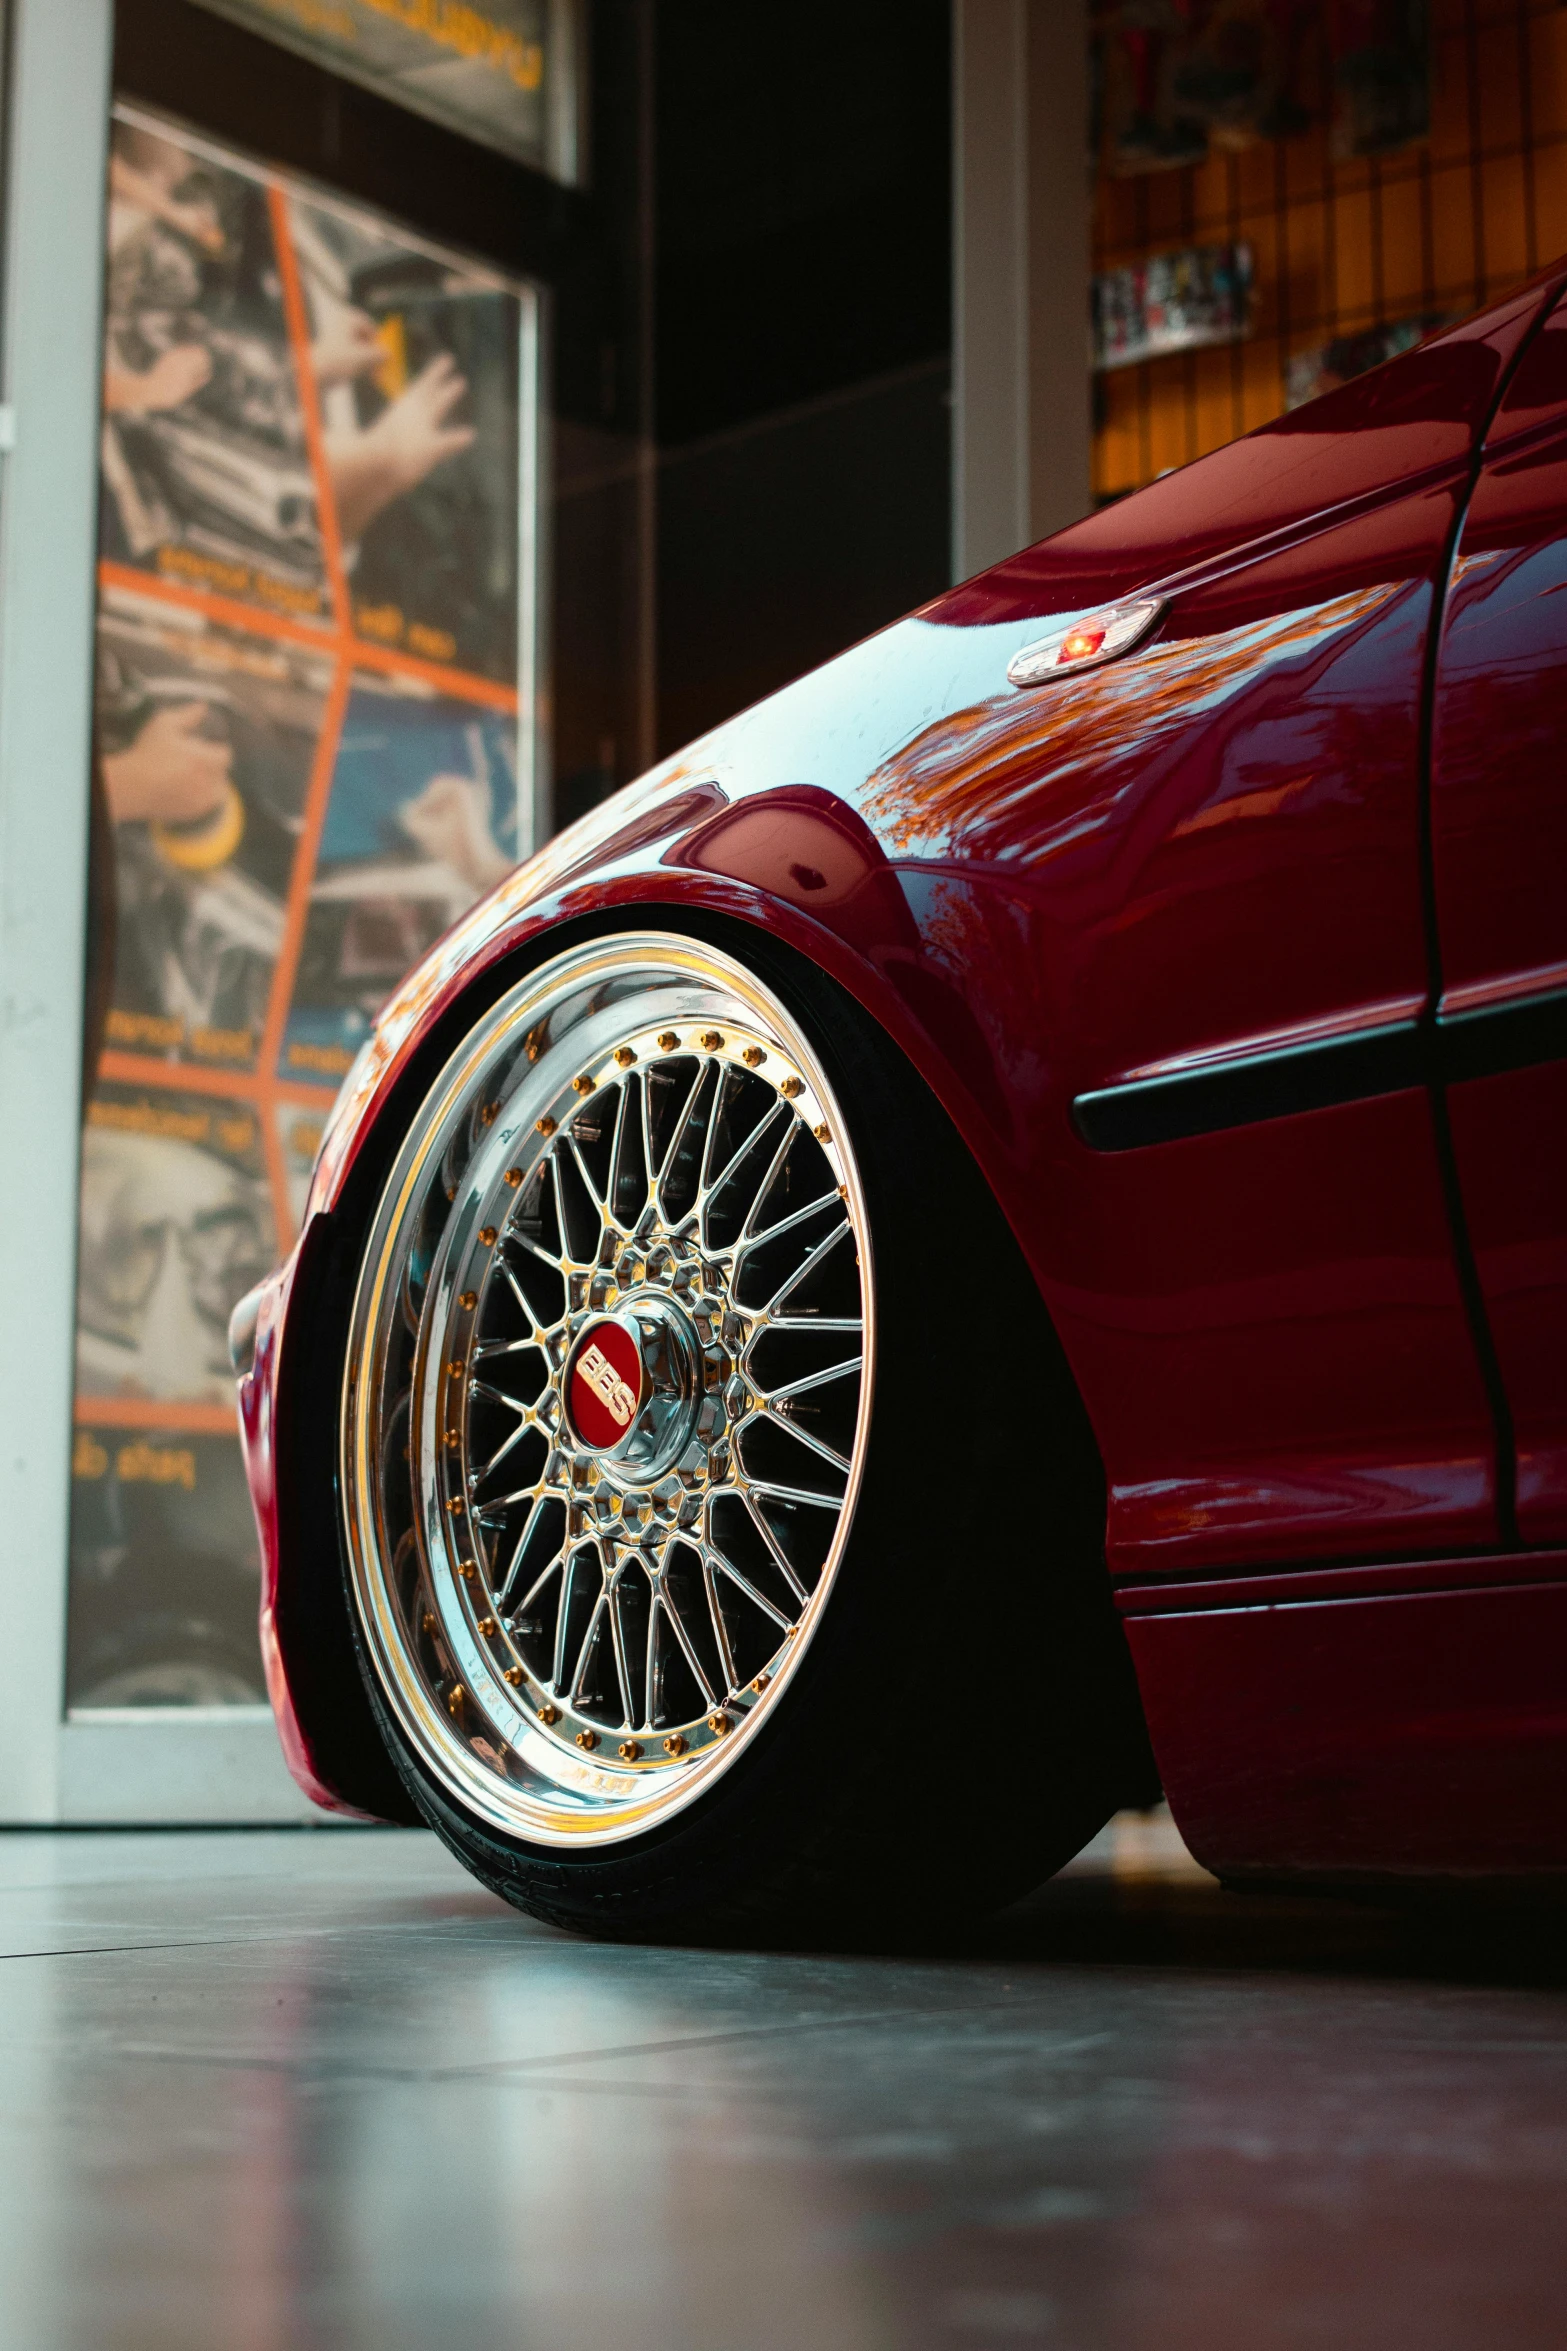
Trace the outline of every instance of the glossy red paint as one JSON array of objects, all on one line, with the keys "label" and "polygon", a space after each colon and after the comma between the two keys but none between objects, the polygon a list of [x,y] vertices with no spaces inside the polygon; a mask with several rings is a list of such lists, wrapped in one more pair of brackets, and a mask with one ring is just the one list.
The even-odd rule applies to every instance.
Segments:
[{"label": "glossy red paint", "polygon": [[1265,1597],[1210,1589],[1213,1605],[1126,1617],[1128,1633],[1171,1806],[1194,1856],[1221,1877],[1567,1876],[1567,1687],[1560,1664],[1567,1647],[1567,1553],[1547,1560],[1467,1561],[1472,1588],[1393,1589],[1362,1597],[1295,1597],[1286,1576]]},{"label": "glossy red paint", "polygon": [[316,1725],[301,1716],[279,1632],[279,1591],[280,1557],[276,1427],[280,1331],[294,1259],[267,1280],[261,1294],[252,1369],[238,1382],[239,1413],[249,1486],[261,1536],[260,1644],[269,1697],[288,1769],[300,1789],[321,1808],[355,1818],[376,1818],[348,1799],[329,1767],[321,1766],[316,1751]]},{"label": "glossy red paint", "polygon": [[[847,987],[923,1074],[969,1140],[1033,1267],[1086,1400],[1107,1466],[1110,1571],[1159,1578],[1269,1563],[1488,1550],[1497,1543],[1495,1432],[1462,1294],[1428,1096],[1410,1091],[1115,1155],[1089,1150],[1071,1124],[1073,1096],[1151,1072],[1221,1066],[1248,1049],[1353,1035],[1417,1017],[1432,995],[1421,877],[1421,706],[1431,626],[1477,450],[1507,371],[1553,288],[1546,285],[982,576],[716,731],[552,843],[450,933],[389,1006],[334,1115],[312,1188],[305,1248],[358,1213],[351,1184],[412,1062],[475,991],[553,949],[567,923],[721,917],[781,939]],[[1144,591],[1169,603],[1155,633],[1123,661],[1020,692],[1005,683],[1007,660],[1044,630]],[[1161,1632],[1136,1653],[1172,1794],[1207,1730],[1174,1691]],[[316,1281],[288,1268],[275,1297],[285,1390],[313,1336]],[[291,1577],[264,1471],[256,1488],[269,1574],[285,1598]],[[296,1685],[286,1606],[278,1608],[280,1669]]]},{"label": "glossy red paint", "polygon": [[1567,1539],[1567,1175],[1567,1063],[1558,1062],[1456,1085],[1449,1093],[1449,1113],[1467,1220],[1513,1426],[1516,1450],[1516,1516],[1521,1537],[1529,1543]]},{"label": "glossy red paint", "polygon": [[[1567,439],[1567,310],[1554,309],[1522,357],[1488,434],[1483,466],[1467,511],[1444,627],[1433,714],[1432,838],[1445,1016],[1492,1014],[1567,990]],[[1465,1210],[1517,1441],[1517,1523],[1524,1540],[1567,1536],[1567,1381],[1563,1374],[1563,1335],[1567,1330],[1567,1220],[1561,1211],[1567,1155],[1567,1065],[1558,1060],[1455,1085],[1448,1102]]]},{"label": "glossy red paint", "polygon": [[1567,304],[1550,315],[1520,363],[1488,437],[1482,469],[1466,514],[1443,633],[1433,721],[1432,840],[1441,942],[1444,1009],[1454,1011],[1567,984],[1567,793],[1561,785],[1567,747]]}]

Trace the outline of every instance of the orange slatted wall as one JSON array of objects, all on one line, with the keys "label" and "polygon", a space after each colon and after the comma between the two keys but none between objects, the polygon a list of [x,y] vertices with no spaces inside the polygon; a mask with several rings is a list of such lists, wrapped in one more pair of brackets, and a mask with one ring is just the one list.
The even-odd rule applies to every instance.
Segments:
[{"label": "orange slatted wall", "polygon": [[1093,226],[1093,268],[1102,272],[1174,247],[1247,240],[1254,250],[1253,333],[1243,344],[1164,356],[1101,378],[1092,483],[1100,501],[1129,491],[1282,412],[1290,356],[1385,321],[1433,311],[1459,316],[1498,297],[1567,250],[1567,8],[1558,0],[1433,0],[1431,23],[1431,129],[1428,143],[1382,160],[1334,161],[1327,128],[1210,157],[1198,166],[1133,178],[1098,177]]}]

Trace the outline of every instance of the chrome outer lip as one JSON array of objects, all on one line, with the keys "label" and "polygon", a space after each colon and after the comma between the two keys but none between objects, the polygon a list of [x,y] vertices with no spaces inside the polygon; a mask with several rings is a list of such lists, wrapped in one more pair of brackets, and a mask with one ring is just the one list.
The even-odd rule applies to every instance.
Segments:
[{"label": "chrome outer lip", "polygon": [[[853,1519],[874,1383],[874,1321],[867,1212],[838,1102],[787,1009],[730,957],[664,933],[574,949],[527,978],[487,1016],[441,1078],[387,1183],[361,1273],[343,1393],[342,1484],[352,1586],[374,1667],[388,1702],[424,1766],[482,1820],[530,1843],[574,1847],[630,1837],[695,1801],[749,1744],[790,1683],[826,1606]],[[775,1172],[789,1149],[819,1157],[818,1196],[787,1222],[751,1203],[749,1238],[719,1196],[740,1177],[711,1163],[718,1120],[704,1123],[696,1192],[684,1203],[669,1187],[672,1139],[643,1197],[594,1195],[599,1248],[554,1254],[561,1309],[547,1321],[522,1304],[512,1340],[503,1320],[532,1264],[546,1281],[551,1253],[524,1229],[524,1205],[593,1172],[577,1133],[584,1102],[647,1104],[646,1070],[690,1062],[698,1070],[680,1119],[764,1077],[772,1104],[745,1146],[768,1127]],[[559,1386],[579,1330],[650,1299],[689,1322],[704,1360],[696,1423],[675,1468],[642,1477],[573,1443]],[[775,1297],[758,1309],[760,1249],[780,1249],[853,1250],[858,1272],[855,1316],[796,1316]],[[491,1369],[532,1349],[543,1379],[531,1397],[509,1396],[513,1455],[542,1457],[523,1524],[496,1507],[496,1436]],[[543,1503],[562,1513],[561,1567],[513,1575]],[[790,1559],[767,1513],[828,1529],[818,1573]],[[835,1447],[805,1425],[833,1383],[841,1415],[855,1374],[851,1437]],[[588,1647],[565,1622],[579,1583],[599,1626],[597,1697],[583,1676]],[[765,1629],[763,1661],[733,1653],[722,1629],[732,1607]],[[833,1362],[784,1379],[779,1364],[807,1335]],[[409,1361],[410,1289],[437,1210],[445,1220],[428,1256]],[[763,1547],[751,1577],[732,1558],[737,1510]],[[761,1430],[802,1468],[785,1477],[755,1459]],[[660,1712],[659,1692],[682,1677],[698,1711]],[[414,1506],[401,1526],[394,1505],[401,1476]],[[698,1587],[708,1610],[705,1634],[691,1616]],[[652,1628],[637,1651],[636,1610]]]}]

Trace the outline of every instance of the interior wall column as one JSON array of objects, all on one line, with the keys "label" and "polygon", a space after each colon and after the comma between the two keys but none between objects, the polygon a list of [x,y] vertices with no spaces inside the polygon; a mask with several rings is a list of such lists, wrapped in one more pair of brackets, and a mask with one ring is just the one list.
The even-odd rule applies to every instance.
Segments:
[{"label": "interior wall column", "polygon": [[1088,511],[1091,398],[1087,356],[1089,241],[1087,0],[953,0],[953,384],[952,519],[953,577],[964,578]]}]

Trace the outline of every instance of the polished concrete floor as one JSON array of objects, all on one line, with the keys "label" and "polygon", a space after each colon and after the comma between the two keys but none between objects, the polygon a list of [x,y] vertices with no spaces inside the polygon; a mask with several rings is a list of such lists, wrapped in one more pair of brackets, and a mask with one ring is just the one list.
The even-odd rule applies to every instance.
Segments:
[{"label": "polished concrete floor", "polygon": [[1532,2351],[1567,2344],[1567,1929],[1485,1907],[1424,1915],[1223,1895],[1164,1837],[1130,1828],[1000,1927],[927,1955],[809,1956],[593,1947],[531,1924],[488,1898],[425,1836],[385,1831],[0,1835],[0,2342],[24,2350],[354,2350],[901,2351],[901,2347],[1170,2351]]}]

